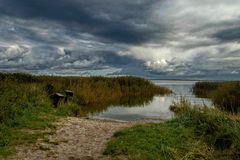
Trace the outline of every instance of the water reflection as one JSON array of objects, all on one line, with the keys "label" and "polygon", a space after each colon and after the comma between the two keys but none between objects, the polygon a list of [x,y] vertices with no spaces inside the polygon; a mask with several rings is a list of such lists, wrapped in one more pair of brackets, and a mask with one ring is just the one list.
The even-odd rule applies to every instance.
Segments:
[{"label": "water reflection", "polygon": [[173,115],[173,113],[169,111],[169,107],[173,100],[169,99],[170,98],[155,96],[151,102],[151,103],[139,106],[132,107],[116,106],[111,106],[107,108],[107,110],[101,113],[96,113],[91,116],[95,117],[108,118],[112,119],[123,120],[131,121],[136,120],[141,120],[147,118],[151,118],[168,119],[172,117]]},{"label": "water reflection", "polygon": [[89,116],[96,118],[103,118],[121,120],[129,121],[133,121],[147,119],[160,119],[164,120],[171,119],[174,115],[169,109],[169,107],[173,101],[179,99],[180,97],[184,97],[194,104],[201,105],[206,105],[210,106],[212,104],[208,99],[198,98],[192,94],[192,85],[197,81],[174,81],[156,80],[152,81],[157,85],[164,86],[170,88],[174,92],[172,95],[164,96],[159,96],[139,98],[140,97],[123,97],[116,102],[110,104],[103,109],[96,112],[96,110],[91,112]]},{"label": "water reflection", "polygon": [[134,107],[138,108],[147,106],[151,104],[154,100],[154,95],[150,95],[146,96],[140,96],[142,97],[136,96],[129,96],[119,97],[118,99],[111,101],[113,102],[108,102],[107,104],[101,105],[103,104],[98,105],[90,106],[83,107],[81,111],[81,116],[86,117],[84,116],[91,115],[97,115],[100,113],[108,112],[108,109],[112,107],[116,108],[114,109],[121,108],[127,108]]}]

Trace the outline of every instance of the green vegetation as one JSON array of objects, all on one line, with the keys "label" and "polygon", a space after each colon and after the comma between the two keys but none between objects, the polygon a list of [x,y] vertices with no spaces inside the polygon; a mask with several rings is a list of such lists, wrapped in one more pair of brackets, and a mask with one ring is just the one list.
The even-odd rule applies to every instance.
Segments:
[{"label": "green vegetation", "polygon": [[171,93],[169,89],[162,87],[156,86],[149,81],[141,78],[133,77],[120,77],[116,78],[94,77],[63,77],[41,76],[34,76],[23,74],[0,74],[0,80],[8,81],[6,80],[14,81],[20,83],[31,83],[44,85],[46,90],[50,94],[57,92],[62,92],[66,89],[72,90],[76,97],[77,102],[81,105],[87,106],[96,105],[108,105],[112,103],[116,103],[120,98],[135,96],[145,97],[147,96],[151,97],[157,94],[161,95]]},{"label": "green vegetation", "polygon": [[[47,132],[45,133],[38,131],[43,129],[55,127],[51,123],[58,119],[60,115],[66,115],[68,114],[63,112],[62,106],[57,109],[53,108],[50,100],[43,88],[44,85],[29,82],[29,83],[18,82],[11,80],[1,80],[0,87],[0,156],[6,156],[14,152],[14,148],[12,146],[28,143],[32,143],[36,141],[38,137],[43,136],[50,133]],[[66,109],[73,105],[75,108],[79,107],[73,104],[67,104]],[[28,132],[28,130],[33,130],[33,132]]]},{"label": "green vegetation", "polygon": [[204,81],[200,82],[195,83],[195,85],[193,87],[193,93],[199,97],[204,98],[209,98],[210,94],[208,94],[216,90],[218,87],[222,82],[205,81]]},{"label": "green vegetation", "polygon": [[125,159],[123,158],[134,160],[140,159],[145,160],[166,160],[173,159],[180,160],[178,159],[187,160],[191,159],[206,160],[213,160],[217,159],[224,160],[235,160],[240,159],[240,122],[231,120],[227,114],[221,111],[204,108],[199,108],[196,106],[191,106],[186,100],[178,102],[180,103],[175,103],[171,108],[177,111],[176,116],[173,120],[168,121],[164,123],[156,123],[140,125],[115,133],[114,138],[109,143],[105,151],[105,155],[109,155],[114,159]]},{"label": "green vegetation", "polygon": [[236,113],[240,111],[240,81],[233,81],[231,82],[200,82],[196,83],[194,87],[193,86],[193,91],[198,97],[209,98],[213,101],[213,104],[223,110],[232,112]]},{"label": "green vegetation", "polygon": [[[52,134],[47,132],[41,132],[45,129],[54,127],[52,123],[63,116],[76,116],[80,114],[85,115],[87,111],[84,111],[85,107],[94,112],[94,110],[102,110],[111,104],[127,104],[132,105],[141,103],[147,101],[157,94],[166,94],[171,92],[168,89],[156,86],[144,79],[132,77],[107,78],[101,77],[63,77],[41,76],[34,76],[26,74],[6,74],[0,73],[0,156],[6,156],[14,152],[12,145],[13,146],[26,143],[31,143],[36,141],[36,139],[45,134]],[[71,102],[66,104],[62,103],[55,109],[50,98],[53,93],[58,92],[63,93],[67,89],[73,91],[75,96]],[[130,102],[129,97],[139,97],[143,100],[135,100],[134,102]],[[128,96],[128,99],[123,98]]]}]

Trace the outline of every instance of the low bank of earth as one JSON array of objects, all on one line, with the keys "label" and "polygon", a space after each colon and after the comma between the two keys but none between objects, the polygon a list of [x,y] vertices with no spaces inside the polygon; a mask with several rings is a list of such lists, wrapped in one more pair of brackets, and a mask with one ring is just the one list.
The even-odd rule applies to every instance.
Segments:
[{"label": "low bank of earth", "polygon": [[[127,123],[111,121],[101,120],[86,119],[82,118],[69,117],[62,119],[56,123],[56,127],[55,131],[51,134],[46,136],[42,139],[39,139],[36,144],[29,146],[16,146],[17,153],[13,156],[6,159],[7,160],[38,160],[42,159],[47,160],[89,160],[108,159],[108,157],[103,157],[102,154],[109,140],[115,132],[127,128],[134,126],[131,122]],[[28,132],[33,132],[32,130]],[[52,131],[45,131],[48,132]]]}]

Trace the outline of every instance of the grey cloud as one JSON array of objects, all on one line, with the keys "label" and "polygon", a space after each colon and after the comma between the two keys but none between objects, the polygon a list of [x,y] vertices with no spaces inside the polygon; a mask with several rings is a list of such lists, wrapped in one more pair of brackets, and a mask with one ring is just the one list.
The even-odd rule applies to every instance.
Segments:
[{"label": "grey cloud", "polygon": [[97,74],[94,72],[98,71],[101,73],[108,74],[107,71],[112,74],[121,70],[121,68],[126,68],[130,65],[136,65],[137,60],[133,59],[129,57],[123,57],[116,54],[112,51],[102,50],[92,51],[83,50],[81,51],[54,47],[45,45],[46,46],[37,46],[29,48],[23,46],[13,45],[9,47],[0,47],[0,70],[4,71],[5,70],[21,71],[34,72],[42,72],[50,74],[51,73],[62,73],[66,74],[77,73],[86,74],[88,70],[89,72]]},{"label": "grey cloud", "polygon": [[215,37],[223,41],[239,41],[240,39],[240,27],[236,28],[226,29],[225,30],[219,31],[219,32],[215,34]]},{"label": "grey cloud", "polygon": [[23,0],[19,1],[17,0],[1,0],[0,11],[2,14],[19,18],[30,19],[37,19],[41,20],[41,18],[60,22],[67,27],[73,26],[75,29],[79,27],[78,31],[90,33],[103,39],[110,42],[130,43],[135,44],[142,43],[151,40],[151,38],[154,34],[159,32],[164,34],[164,27],[156,29],[156,27],[149,25],[151,27],[147,28],[141,27],[141,25],[148,23],[147,18],[148,11],[151,10],[151,7],[157,0],[131,2],[127,1],[113,1],[105,0],[100,2],[91,0],[91,1],[60,0],[58,2],[54,1],[42,0]]}]

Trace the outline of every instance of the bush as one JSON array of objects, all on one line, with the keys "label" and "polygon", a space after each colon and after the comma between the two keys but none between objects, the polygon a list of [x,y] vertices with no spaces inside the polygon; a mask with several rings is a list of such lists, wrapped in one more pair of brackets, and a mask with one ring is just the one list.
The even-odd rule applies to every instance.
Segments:
[{"label": "bush", "polygon": [[238,81],[234,82],[199,82],[195,84],[193,88],[193,92],[199,97],[210,98],[213,102],[213,104],[223,110],[236,113],[240,111],[240,82]]},{"label": "bush", "polygon": [[211,92],[216,90],[221,82],[215,82],[208,81],[204,82],[198,82],[194,84],[193,89],[193,93],[197,96],[201,98],[209,98]]},{"label": "bush", "polygon": [[[228,114],[224,112],[214,109],[210,109],[198,106],[184,106],[185,110],[181,110],[181,112],[177,112],[177,117],[171,122],[175,122],[185,127],[194,129],[194,133],[196,137],[201,138],[206,142],[209,146],[214,148],[216,156],[230,158],[234,159],[234,157],[239,156],[240,148],[240,123],[230,119]],[[181,101],[178,105],[175,105],[176,108],[180,107],[181,109],[184,104],[180,105]]]},{"label": "bush", "polygon": [[226,83],[220,84],[217,90],[213,91],[211,94],[211,98],[214,104],[224,110],[232,112],[239,112],[240,110],[240,82],[233,82],[231,83]]}]

